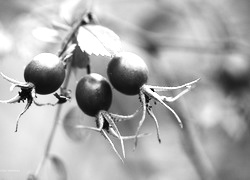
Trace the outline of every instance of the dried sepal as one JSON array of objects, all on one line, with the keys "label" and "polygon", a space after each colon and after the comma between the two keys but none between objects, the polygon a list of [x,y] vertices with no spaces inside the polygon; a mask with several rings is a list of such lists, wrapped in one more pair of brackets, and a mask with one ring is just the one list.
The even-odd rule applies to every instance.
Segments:
[{"label": "dried sepal", "polygon": [[127,115],[123,115],[111,113],[108,113],[111,115],[114,122],[118,122],[130,120],[136,116],[140,111],[141,108],[138,108],[133,114]]},{"label": "dried sepal", "polygon": [[123,156],[125,159],[125,151],[123,139],[122,140],[121,135],[117,127],[109,113],[105,111],[101,112],[105,119],[109,124],[110,128],[111,126],[117,134],[118,135],[118,139],[120,140],[122,151]]},{"label": "dried sepal", "polygon": [[[155,103],[158,102],[168,109],[175,117],[180,127],[183,128],[183,124],[177,113],[168,105],[166,103],[172,102],[175,101],[191,90],[191,89],[195,87],[196,83],[201,79],[197,79],[195,80],[190,82],[179,86],[168,87],[147,85],[145,84],[140,88],[139,97],[141,103],[142,109],[142,116],[139,122],[139,124],[136,131],[135,144],[134,150],[136,148],[137,144],[137,137],[146,117],[146,113],[148,113],[152,118],[154,120],[157,132],[157,138],[160,144],[161,140],[160,135],[160,131],[158,121],[152,110],[152,105],[151,107],[150,102],[152,99]],[[162,92],[176,90],[180,90],[178,89],[183,89],[182,91],[175,96],[171,96],[169,97],[160,95],[156,92]]]},{"label": "dried sepal", "polygon": [[15,96],[12,98],[8,100],[0,100],[0,103],[6,103],[10,104],[23,102],[27,100],[26,105],[23,111],[18,115],[16,123],[16,127],[15,132],[17,132],[19,123],[19,121],[22,115],[28,110],[32,103],[34,98],[35,98],[36,94],[35,93],[35,86],[31,83],[24,82],[20,82],[7,76],[2,73],[1,72],[1,76],[6,80],[11,83],[11,87],[10,90],[12,91],[14,87],[19,87],[21,91]]},{"label": "dried sepal", "polygon": [[[100,111],[97,116],[96,119],[96,127],[92,127],[81,125],[77,125],[76,128],[93,130],[94,131],[100,132],[109,143],[114,151],[122,162],[124,162],[123,159],[125,156],[124,140],[128,140],[138,138],[144,137],[150,135],[150,133],[144,133],[135,135],[127,136],[122,136],[119,131],[119,130],[116,125],[115,122],[119,122],[133,118],[139,112],[139,108],[134,114],[130,115],[121,115],[110,113],[106,111]],[[110,135],[120,140],[123,158],[120,154],[114,145],[114,144],[110,138],[109,135]]]},{"label": "dried sepal", "polygon": [[19,87],[25,89],[29,89],[34,87],[35,86],[31,83],[23,82],[18,81],[7,76],[1,72],[2,73],[0,73],[2,77],[10,83],[11,83],[10,91],[12,91],[15,87]]},{"label": "dried sepal", "polygon": [[56,103],[44,103],[46,104],[39,103],[35,100],[36,96],[35,87],[33,83],[27,82],[21,82],[11,78],[5,75],[1,72],[1,76],[10,83],[11,83],[11,87],[10,89],[11,91],[16,87],[20,88],[20,90],[17,95],[7,100],[0,100],[0,103],[5,103],[10,104],[24,102],[26,101],[26,106],[25,106],[23,111],[18,115],[16,123],[16,127],[15,132],[17,132],[19,123],[19,121],[22,115],[28,110],[32,103],[33,103],[38,106],[50,105],[53,106],[55,105],[64,103],[70,99],[69,92],[65,90],[61,90],[61,94],[60,95],[56,93],[54,94],[55,96],[58,100]]},{"label": "dried sepal", "polygon": [[22,115],[28,110],[31,105],[33,101],[33,97],[31,96],[29,97],[27,97],[26,101],[27,99],[27,101],[26,105],[24,109],[18,116],[16,123],[16,127],[15,132],[19,131],[18,130],[19,121]]}]

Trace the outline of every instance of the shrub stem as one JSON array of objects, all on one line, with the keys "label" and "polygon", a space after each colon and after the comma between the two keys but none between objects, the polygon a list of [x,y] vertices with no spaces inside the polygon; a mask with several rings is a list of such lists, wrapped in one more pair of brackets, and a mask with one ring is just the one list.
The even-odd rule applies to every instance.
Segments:
[{"label": "shrub stem", "polygon": [[[52,129],[50,133],[49,138],[46,145],[42,160],[39,164],[34,174],[36,178],[37,178],[41,170],[44,166],[47,159],[49,159],[50,151],[53,140],[58,126],[57,126],[60,119],[61,109],[62,111],[62,105],[64,104],[58,104],[54,120],[54,125],[53,123]],[[63,84],[61,88],[62,92],[63,91],[66,89],[67,89],[71,74],[71,64],[70,62],[67,66],[67,72],[64,83]]]}]

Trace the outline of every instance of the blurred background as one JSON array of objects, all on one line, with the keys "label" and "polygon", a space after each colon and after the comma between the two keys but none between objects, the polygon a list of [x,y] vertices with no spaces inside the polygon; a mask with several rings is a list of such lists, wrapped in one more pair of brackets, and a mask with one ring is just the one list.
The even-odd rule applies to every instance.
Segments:
[{"label": "blurred background", "polygon": [[[0,0],[0,71],[8,76],[20,81],[24,81],[23,74],[24,67],[34,56],[42,52],[57,53],[61,41],[49,35],[58,33],[64,38],[65,32],[50,31],[46,34],[43,27],[52,28],[52,22],[71,22],[80,12],[92,11],[102,25],[111,29],[121,38],[124,50],[136,53],[142,57],[148,65],[150,73],[148,84],[163,86],[177,86],[198,78],[202,78],[195,88],[177,101],[169,104],[181,118],[184,124],[184,129],[180,129],[173,115],[166,109],[159,104],[153,105],[153,110],[159,122],[162,140],[160,145],[157,140],[153,120],[148,116],[140,132],[152,132],[151,136],[140,139],[137,149],[133,152],[133,140],[125,143],[127,156],[123,165],[108,143],[99,133],[87,131],[78,131],[72,130],[72,124],[94,125],[94,119],[83,114],[76,106],[74,95],[75,84],[80,77],[85,74],[85,70],[79,69],[72,77],[69,87],[72,91],[72,100],[63,106],[63,110],[50,153],[59,158],[65,165],[68,179],[88,179],[97,180],[101,179],[142,180],[250,180],[250,134],[250,106],[249,102],[250,98],[250,56],[249,52],[250,42],[250,0],[219,0],[215,1],[203,0],[151,0],[147,1],[137,0],[98,0],[46,0],[42,1],[34,0],[19,1],[15,0]],[[27,179],[29,173],[33,173],[41,160],[55,116],[56,107],[38,107],[34,105],[21,117],[18,132],[14,132],[17,115],[24,109],[25,103],[17,104],[0,104],[0,180],[6,180]],[[139,107],[139,101],[137,96],[128,97],[114,90],[114,99],[110,112],[122,114],[131,114]],[[97,72],[106,77],[106,69],[109,58],[91,56],[92,72]],[[135,133],[139,120],[139,116],[131,121],[118,123],[122,135],[130,135]],[[0,99],[8,99],[16,95],[19,89],[9,92],[10,84],[0,77]],[[52,165],[48,162],[40,174],[41,179],[58,179],[58,174]],[[38,96],[37,101],[42,102],[55,102],[56,98],[52,96]],[[114,139],[117,149],[121,152],[119,142]],[[179,92],[170,92],[165,95],[173,95]]]}]

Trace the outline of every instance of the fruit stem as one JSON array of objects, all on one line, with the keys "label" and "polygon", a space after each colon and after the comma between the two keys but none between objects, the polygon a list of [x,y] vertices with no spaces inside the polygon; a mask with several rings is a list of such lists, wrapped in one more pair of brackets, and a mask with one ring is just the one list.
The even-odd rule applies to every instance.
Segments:
[{"label": "fruit stem", "polygon": [[89,63],[86,68],[87,72],[87,74],[91,74],[91,68]]}]

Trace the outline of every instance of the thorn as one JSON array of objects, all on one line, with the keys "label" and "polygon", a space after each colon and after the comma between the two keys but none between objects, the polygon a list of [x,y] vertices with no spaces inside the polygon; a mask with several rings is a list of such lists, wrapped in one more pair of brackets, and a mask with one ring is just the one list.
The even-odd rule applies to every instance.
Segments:
[{"label": "thorn", "polygon": [[137,147],[138,139],[137,141],[137,137],[136,135],[135,139],[133,151],[135,151]]},{"label": "thorn", "polygon": [[179,124],[182,130],[184,128],[182,123],[179,123]]},{"label": "thorn", "polygon": [[17,122],[15,132],[19,131],[18,130],[18,124]]}]

